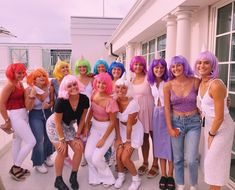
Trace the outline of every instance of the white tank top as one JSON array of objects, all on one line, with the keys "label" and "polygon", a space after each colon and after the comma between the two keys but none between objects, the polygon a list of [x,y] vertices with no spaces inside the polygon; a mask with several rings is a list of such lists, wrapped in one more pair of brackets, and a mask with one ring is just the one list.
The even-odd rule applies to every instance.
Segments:
[{"label": "white tank top", "polygon": [[156,85],[156,83],[154,83],[154,85],[149,86],[151,87],[151,91],[154,98],[155,106],[159,107],[158,106],[158,99],[160,100],[161,106],[162,107],[164,107],[164,95],[163,93],[164,81],[161,81],[158,88]]},{"label": "white tank top", "polygon": [[[200,87],[199,90],[197,100],[197,104],[199,109],[202,111],[203,115],[213,117],[215,117],[215,109],[213,97],[212,99],[209,94],[209,90],[213,81],[218,80],[219,80],[224,84],[222,80],[218,79],[215,79],[211,81],[208,87],[206,92],[202,98],[200,95]],[[229,114],[229,111],[227,105],[227,95],[224,100],[224,115]]]}]

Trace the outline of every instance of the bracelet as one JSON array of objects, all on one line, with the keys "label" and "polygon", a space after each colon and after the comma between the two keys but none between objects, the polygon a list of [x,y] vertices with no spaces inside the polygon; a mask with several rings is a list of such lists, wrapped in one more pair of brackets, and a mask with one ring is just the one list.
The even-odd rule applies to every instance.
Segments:
[{"label": "bracelet", "polygon": [[65,137],[59,137],[59,141],[64,141],[65,139]]},{"label": "bracelet", "polygon": [[31,99],[35,99],[35,96],[28,96],[30,100]]},{"label": "bracelet", "polygon": [[131,139],[126,139],[126,143],[130,143],[131,141]]},{"label": "bracelet", "polygon": [[9,118],[5,119],[5,123],[6,123],[10,122],[10,118],[8,117]]},{"label": "bracelet", "polygon": [[216,134],[212,134],[210,131],[208,132],[209,136],[214,137],[216,136]]}]

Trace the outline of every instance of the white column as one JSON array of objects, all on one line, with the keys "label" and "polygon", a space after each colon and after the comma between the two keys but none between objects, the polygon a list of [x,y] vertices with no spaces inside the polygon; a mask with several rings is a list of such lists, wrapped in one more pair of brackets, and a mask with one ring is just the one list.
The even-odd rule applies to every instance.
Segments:
[{"label": "white column", "polygon": [[175,13],[175,14],[177,17],[177,29],[176,46],[176,55],[181,55],[188,59],[189,59],[190,55],[190,41],[191,41],[190,37],[191,29],[191,25],[190,20],[192,11],[188,10],[180,10]]},{"label": "white column", "polygon": [[172,57],[176,55],[176,35],[177,31],[176,18],[174,15],[168,15],[162,20],[165,21],[166,21],[166,26],[167,30],[166,37],[166,56],[165,58],[168,64],[169,64],[170,61]]},{"label": "white column", "polygon": [[126,65],[125,67],[126,71],[126,75],[127,79],[130,79],[132,76],[132,74],[130,70],[130,63],[131,59],[135,56],[135,49],[136,43],[129,43],[125,45],[126,49]]}]

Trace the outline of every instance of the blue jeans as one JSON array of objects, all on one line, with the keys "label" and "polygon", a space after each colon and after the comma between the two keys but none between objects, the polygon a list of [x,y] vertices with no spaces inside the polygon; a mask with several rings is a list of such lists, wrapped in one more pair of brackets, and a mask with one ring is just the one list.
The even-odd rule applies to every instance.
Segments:
[{"label": "blue jeans", "polygon": [[[174,161],[175,179],[177,184],[180,185],[184,185],[184,153],[186,152],[186,157],[188,162],[189,172],[189,183],[193,186],[197,184],[198,178],[199,152],[198,154],[200,136],[201,128],[201,119],[199,115],[197,114],[193,114],[195,115],[185,116],[180,116],[174,115],[172,116],[172,120],[173,128],[179,128],[180,130],[180,135],[177,137],[172,137],[172,144]],[[187,146],[186,150],[185,152],[185,146],[186,148]]]},{"label": "blue jeans", "polygon": [[49,139],[47,135],[46,128],[46,119],[51,115],[51,111],[50,109],[44,110],[44,114],[42,110],[36,110],[34,109],[29,112],[29,123],[32,131],[34,135],[36,140],[36,144],[33,149],[32,154],[31,160],[33,161],[33,166],[38,166],[42,165],[49,155],[53,154],[54,150],[53,146]]}]

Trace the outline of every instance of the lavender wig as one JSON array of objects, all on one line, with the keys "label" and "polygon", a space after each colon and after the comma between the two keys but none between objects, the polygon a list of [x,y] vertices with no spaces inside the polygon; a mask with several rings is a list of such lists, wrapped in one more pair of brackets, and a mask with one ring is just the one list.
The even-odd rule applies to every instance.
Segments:
[{"label": "lavender wig", "polygon": [[176,56],[172,57],[169,69],[169,80],[174,79],[172,78],[176,78],[175,77],[171,71],[172,66],[176,64],[182,64],[184,69],[184,74],[186,77],[190,77],[194,76],[194,73],[191,68],[188,62],[185,57],[184,57],[180,55],[178,56]]},{"label": "lavender wig", "polygon": [[161,59],[153,59],[153,60],[150,66],[147,74],[148,76],[148,81],[151,85],[155,85],[154,84],[156,80],[156,78],[154,74],[154,67],[159,66],[157,65],[161,65],[163,66],[165,70],[161,78],[163,81],[167,81],[168,77],[167,63],[166,62],[164,59],[160,58]]},{"label": "lavender wig", "polygon": [[58,97],[61,98],[65,99],[69,99],[68,86],[69,85],[75,83],[77,83],[78,88],[79,86],[78,81],[76,76],[72,75],[68,74],[70,75],[67,75],[63,78],[59,88]]},{"label": "lavender wig", "polygon": [[113,68],[118,67],[116,68],[120,68],[122,72],[120,77],[122,77],[122,76],[125,71],[124,65],[122,63],[115,61],[113,62],[112,62],[108,70],[108,72],[110,75],[112,79],[114,79],[112,73]]},{"label": "lavender wig", "polygon": [[218,61],[216,57],[212,52],[208,51],[204,51],[200,53],[195,62],[194,69],[195,69],[195,73],[199,76],[201,75],[198,72],[197,68],[197,64],[202,60],[204,60],[209,61],[212,68],[212,71],[209,77],[213,79],[218,77],[219,72],[218,65]]},{"label": "lavender wig", "polygon": [[105,60],[101,59],[100,59],[98,60],[97,60],[94,66],[94,73],[95,75],[99,74],[97,69],[98,65],[103,64],[105,66],[106,70],[106,72],[107,72],[109,68],[108,64]]},{"label": "lavender wig", "polygon": [[106,87],[106,91],[105,89],[106,94],[110,95],[111,93],[112,95],[112,87],[113,89],[112,84],[112,80],[109,74],[107,73],[101,73],[99,74],[94,77],[95,79],[93,83],[93,87],[95,90],[96,92],[97,88],[97,84],[99,81],[103,82],[107,85]]},{"label": "lavender wig", "polygon": [[139,64],[143,65],[144,68],[143,69],[144,74],[148,73],[147,72],[147,67],[145,58],[142,56],[134,56],[131,60],[130,65],[130,69],[133,73],[134,71],[134,64],[137,63],[141,63]]}]

